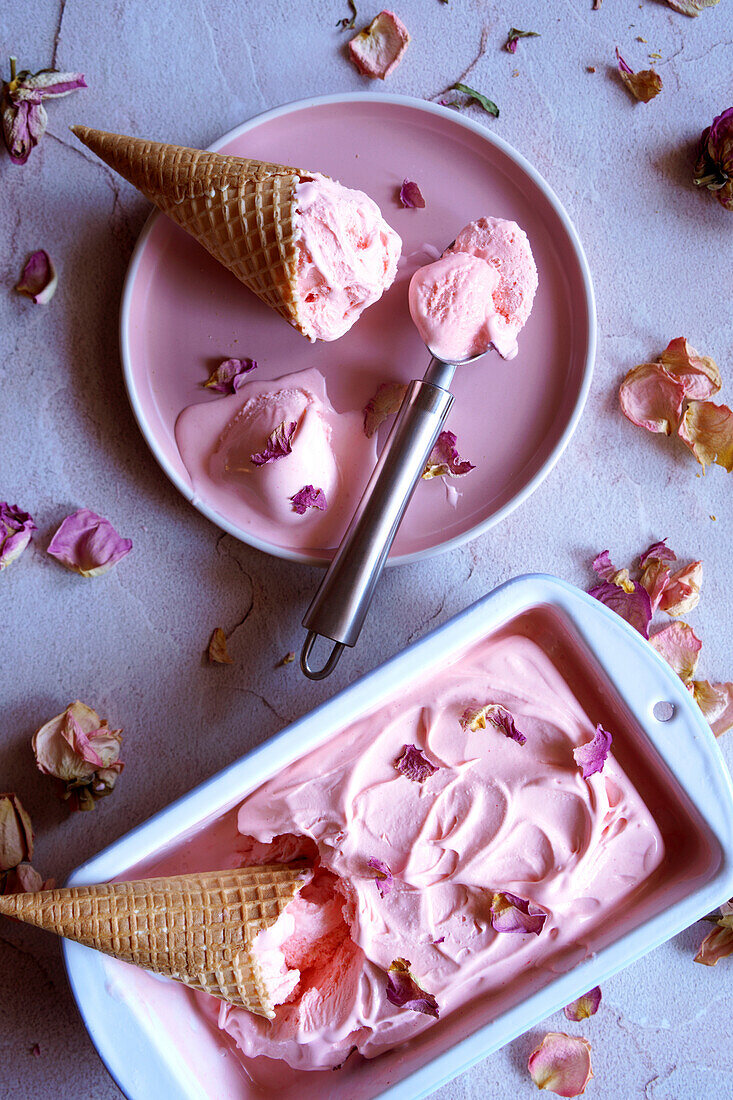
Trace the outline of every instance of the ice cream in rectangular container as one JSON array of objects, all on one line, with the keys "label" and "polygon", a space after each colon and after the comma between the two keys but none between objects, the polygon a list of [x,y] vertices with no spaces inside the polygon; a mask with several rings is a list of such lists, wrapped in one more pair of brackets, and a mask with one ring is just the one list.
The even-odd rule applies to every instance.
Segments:
[{"label": "ice cream in rectangular container", "polygon": [[[729,776],[711,731],[682,682],[631,627],[589,596],[549,576],[526,576],[510,581],[133,831],[75,872],[69,884],[222,869],[317,848],[322,869],[303,905],[327,907],[331,879],[344,885],[345,913],[319,932],[317,963],[304,952],[314,992],[307,1010],[283,1004],[271,1023],[65,940],[69,979],[90,1034],[112,1075],[131,1100],[159,1097],[329,1098],[417,1100],[693,922],[733,894],[733,798]],[[412,974],[440,1006],[440,1018],[387,1003],[384,996],[390,964],[409,953]],[[531,913],[540,913],[540,934],[498,932],[488,912],[493,890],[531,900]],[[590,740],[597,725],[614,733],[612,751],[602,771],[584,779],[571,750]],[[519,738],[460,718],[490,701],[512,712]],[[422,782],[394,767],[401,748],[414,743],[431,768]],[[380,865],[395,875],[390,890],[379,889]],[[348,915],[348,936],[335,926]]]}]

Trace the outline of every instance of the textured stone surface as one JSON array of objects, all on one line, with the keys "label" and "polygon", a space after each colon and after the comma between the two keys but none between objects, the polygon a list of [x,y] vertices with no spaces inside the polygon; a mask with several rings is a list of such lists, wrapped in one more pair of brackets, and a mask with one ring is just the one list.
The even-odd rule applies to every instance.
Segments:
[{"label": "textured stone surface", "polygon": [[[557,192],[579,229],[596,282],[600,338],[594,385],[583,420],[564,458],[539,491],[499,528],[459,551],[386,574],[359,647],[327,685],[305,684],[295,665],[276,669],[278,658],[301,643],[300,618],[319,573],[267,558],[215,530],[169,486],[139,435],[125,398],[118,361],[117,312],[126,264],[148,206],[74,142],[66,126],[75,121],[200,147],[260,110],[297,97],[368,87],[343,57],[346,37],[333,26],[347,8],[340,0],[159,3],[40,0],[6,7],[3,46],[25,66],[82,69],[90,89],[49,105],[50,132],[23,169],[0,157],[4,216],[0,221],[3,315],[0,333],[0,499],[17,500],[40,524],[34,547],[0,578],[0,788],[18,791],[34,819],[39,870],[62,881],[74,866],[344,684],[518,571],[544,570],[586,586],[589,558],[607,545],[621,565],[656,537],[667,536],[680,555],[705,559],[703,603],[689,618],[704,641],[702,671],[711,678],[733,677],[728,585],[731,541],[730,481],[718,467],[703,478],[688,452],[628,425],[616,409],[615,388],[622,373],[683,333],[722,367],[725,401],[733,395],[733,325],[730,308],[730,238],[733,216],[690,186],[690,150],[701,129],[729,103],[733,25],[727,0],[694,21],[653,0],[609,0],[595,13],[589,0],[527,0],[507,6],[476,0],[401,0],[398,9],[414,39],[387,89],[433,99],[461,78],[499,102],[501,119],[485,121],[535,163]],[[546,1026],[585,1034],[592,1042],[595,1073],[587,1094],[612,1100],[697,1100],[702,1095],[733,1097],[731,961],[709,970],[691,962],[704,928],[698,925],[606,984],[601,1012],[582,1026],[555,1017]],[[70,1096],[109,1100],[117,1096],[76,1014],[53,938],[6,923],[0,931],[0,1097]],[[78,696],[125,729],[126,769],[115,794],[94,813],[69,817],[29,757],[32,730]],[[59,519],[80,505],[99,510],[136,543],[133,553],[110,576],[89,582],[64,572],[43,550]],[[534,1095],[525,1060],[544,1029],[536,1029],[438,1093],[441,1099]],[[28,251],[46,247],[60,267],[60,289],[48,307],[35,307],[10,291]],[[658,51],[664,92],[650,105],[634,104],[612,71],[616,43],[634,69]],[[234,667],[208,667],[201,655],[216,624],[227,631]],[[514,58],[500,49],[511,22],[543,35],[520,43]],[[730,762],[733,739],[722,744]]]}]

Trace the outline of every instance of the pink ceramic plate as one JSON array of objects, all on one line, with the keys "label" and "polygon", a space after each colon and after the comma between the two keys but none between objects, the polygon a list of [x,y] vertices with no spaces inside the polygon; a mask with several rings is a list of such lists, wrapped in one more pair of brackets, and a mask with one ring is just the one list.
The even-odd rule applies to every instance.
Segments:
[{"label": "pink ceramic plate", "polygon": [[[127,276],[121,311],[121,345],[125,378],[133,410],[149,446],[174,485],[209,519],[236,537],[276,556],[312,563],[327,561],[331,554],[321,547],[307,553],[260,539],[195,494],[175,443],[174,426],[181,409],[198,401],[217,400],[200,386],[214,363],[231,356],[256,358],[259,380],[314,366],[325,375],[329,397],[337,410],[361,409],[382,380],[421,378],[429,358],[409,318],[406,287],[414,267],[429,260],[423,246],[446,247],[467,222],[487,214],[516,220],[528,232],[541,280],[532,315],[520,337],[519,357],[508,363],[491,353],[475,365],[459,368],[452,388],[456,399],[447,424],[458,436],[461,453],[477,468],[455,484],[461,495],[451,502],[440,478],[419,484],[393,546],[390,563],[402,563],[457,546],[496,524],[535,489],[561,455],[579,418],[589,387],[595,349],[595,316],[592,284],[583,251],[571,222],[551,189],[525,160],[483,126],[444,107],[404,97],[362,93],[313,99],[274,109],[242,125],[214,144],[213,149],[319,170],[372,195],[403,240],[403,263],[394,286],[338,342],[310,344],[251,294],[178,227],[157,213],[151,216],[137,244]],[[426,209],[402,209],[396,196],[404,178],[418,181],[426,200]]]}]

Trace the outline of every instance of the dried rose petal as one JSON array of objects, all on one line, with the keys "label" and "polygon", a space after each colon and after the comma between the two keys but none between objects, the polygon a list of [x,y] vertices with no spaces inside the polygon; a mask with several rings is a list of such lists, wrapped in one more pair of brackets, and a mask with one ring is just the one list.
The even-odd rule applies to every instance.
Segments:
[{"label": "dried rose petal", "polygon": [[375,882],[380,895],[383,898],[390,894],[393,888],[394,884],[393,876],[392,872],[386,863],[376,858],[370,858],[367,865],[375,872],[376,876]]},{"label": "dried rose petal", "polygon": [[694,961],[707,966],[714,966],[722,959],[733,955],[733,928],[726,926],[717,925],[703,940]]},{"label": "dried rose petal", "polygon": [[42,100],[64,96],[77,89],[87,87],[83,75],[79,73],[63,73],[52,70],[45,70],[32,74],[26,70],[16,73],[16,58],[10,57],[10,82],[3,82],[0,107],[4,140],[12,161],[17,164],[24,164],[45,132],[47,124],[47,115]]},{"label": "dried rose petal", "polygon": [[11,505],[6,502],[0,502],[0,572],[4,569],[21,555],[29,543],[36,526],[31,516],[23,511],[16,505]]},{"label": "dried rose petal", "polygon": [[722,382],[719,370],[713,358],[700,356],[683,336],[671,341],[660,357],[660,362],[667,372],[679,381],[684,387],[686,396],[691,399],[705,400],[713,396],[720,390]]},{"label": "dried rose petal", "polygon": [[648,638],[649,625],[652,615],[651,601],[647,590],[639,583],[634,582],[634,588],[632,592],[628,592],[618,585],[607,581],[603,581],[589,590],[588,594],[611,609],[641,633],[643,637]]},{"label": "dried rose petal", "polygon": [[231,358],[223,361],[211,371],[210,376],[203,386],[217,393],[230,395],[236,393],[246,381],[246,375],[258,367],[257,361],[247,358],[241,359]]},{"label": "dried rose petal", "polygon": [[702,643],[688,624],[679,621],[670,624],[649,638],[651,644],[659,654],[686,683],[693,678],[699,658]]},{"label": "dried rose petal", "polygon": [[716,5],[720,0],[667,0],[668,5],[676,11],[687,16],[696,17],[705,9]]},{"label": "dried rose petal", "polygon": [[491,904],[491,926],[498,933],[528,933],[538,935],[542,932],[547,916],[545,912],[530,901],[507,892],[493,892]]},{"label": "dried rose petal", "polygon": [[70,799],[71,809],[92,810],[97,799],[110,794],[124,765],[120,758],[121,730],[111,730],[93,709],[77,700],[39,729],[33,736],[32,743],[37,765],[41,772],[60,780],[64,786],[63,798]]},{"label": "dried rose petal", "polygon": [[674,551],[666,545],[666,538],[649,546],[639,557],[639,566],[643,568],[651,558],[664,562],[676,561],[676,555]]},{"label": "dried rose petal", "polygon": [[637,100],[648,102],[659,94],[662,88],[662,80],[658,73],[653,70],[643,70],[636,73],[631,69],[621,56],[617,46],[616,53],[619,72],[624,83]]},{"label": "dried rose petal", "polygon": [[733,210],[733,106],[716,117],[711,126],[702,133],[695,171],[694,182],[699,187],[705,187],[714,193],[723,207],[728,210]]},{"label": "dried rose petal", "polygon": [[699,602],[703,575],[703,566],[702,561],[696,561],[690,565],[673,573],[669,579],[669,583],[663,594],[659,605],[662,610],[673,616],[680,616],[685,614],[696,607]]},{"label": "dried rose petal", "polygon": [[633,593],[635,586],[633,581],[631,581],[628,568],[617,570],[610,559],[610,554],[608,550],[605,550],[596,556],[592,563],[593,570],[603,579],[622,588],[626,593]]},{"label": "dried rose petal", "polygon": [[212,633],[207,650],[210,663],[229,664],[233,664],[233,660],[228,652],[226,636],[222,628],[216,627]]},{"label": "dried rose petal", "polygon": [[727,405],[717,405],[708,401],[693,401],[689,402],[679,427],[678,434],[693,452],[698,461],[704,468],[709,464],[715,463],[722,466],[729,472],[733,471],[733,412]]},{"label": "dried rose petal", "polygon": [[405,179],[400,189],[399,198],[401,205],[406,208],[425,208],[426,204],[420,188],[416,182]]},{"label": "dried rose petal", "polygon": [[468,707],[463,713],[460,719],[461,727],[465,730],[475,731],[487,728],[487,722],[491,723],[494,727],[502,732],[509,738],[524,746],[526,742],[526,736],[517,730],[512,713],[506,708],[499,704],[486,704],[486,705]]},{"label": "dried rose petal", "polygon": [[683,383],[672,375],[659,363],[645,363],[637,366],[627,373],[619,388],[619,399],[622,411],[631,422],[652,432],[669,435],[676,430],[681,420],[685,391]]},{"label": "dried rose petal", "polygon": [[348,47],[350,59],[363,75],[384,80],[401,62],[410,40],[410,35],[402,21],[392,12],[386,10],[379,13],[368,26],[351,40]]},{"label": "dried rose petal", "polygon": [[405,1008],[426,1014],[437,1019],[439,1015],[439,1007],[435,997],[421,988],[410,973],[410,961],[403,958],[396,958],[390,966],[387,975],[386,995],[389,1002],[398,1008]]},{"label": "dried rose petal", "polygon": [[517,45],[520,38],[540,37],[540,32],[524,31],[511,27],[505,46],[505,49],[512,54],[516,53]]},{"label": "dried rose petal", "polygon": [[286,653],[277,664],[276,667],[283,667],[295,661],[295,651],[291,651]]},{"label": "dried rose petal", "polygon": [[583,1094],[588,1083],[593,1076],[591,1061],[591,1045],[586,1039],[562,1033],[551,1032],[546,1034],[541,1043],[531,1054],[528,1061],[528,1069],[535,1085],[542,1090],[549,1090],[563,1097],[575,1097]]},{"label": "dried rose petal", "polygon": [[447,476],[457,477],[466,475],[476,467],[472,463],[461,459],[456,447],[457,437],[452,431],[442,431],[439,435],[428,459],[422,478],[426,480],[436,477]]},{"label": "dried rose petal", "polygon": [[597,1012],[601,1002],[602,996],[600,987],[597,986],[592,989],[566,1006],[563,1011],[567,1019],[574,1022],[578,1022],[593,1015]]},{"label": "dried rose petal", "polygon": [[364,430],[367,437],[371,438],[386,419],[399,410],[408,387],[402,383],[381,383],[374,395],[367,403],[364,409]]},{"label": "dried rose petal", "polygon": [[576,763],[581,769],[582,778],[587,779],[594,774],[602,771],[610,751],[613,739],[611,734],[598,724],[596,728],[596,733],[591,741],[577,747],[573,751],[573,756]]},{"label": "dried rose petal", "polygon": [[649,595],[652,613],[658,609],[662,598],[669,583],[670,571],[668,564],[661,560],[653,557],[648,559],[640,577],[639,583],[645,588]]},{"label": "dried rose petal", "polygon": [[0,794],[0,871],[4,872],[16,867],[24,861],[31,860],[33,855],[33,832],[30,818],[16,794],[10,793]]},{"label": "dried rose petal", "polygon": [[89,509],[80,509],[63,520],[49,544],[47,551],[66,567],[85,577],[98,576],[108,571],[127,555],[132,548],[132,541],[121,537],[109,521]]},{"label": "dried rose petal", "polygon": [[286,424],[283,420],[267,438],[263,451],[252,454],[250,458],[251,463],[258,467],[284,457],[292,452],[292,439],[297,427],[297,422],[293,421]]},{"label": "dried rose petal", "polygon": [[16,291],[28,297],[36,304],[48,304],[57,289],[58,277],[51,258],[45,250],[40,250],[31,254],[24,267],[19,281],[15,287]]},{"label": "dried rose petal", "polygon": [[313,508],[323,511],[327,509],[327,501],[324,491],[320,488],[316,488],[312,485],[306,485],[293,496],[290,499],[293,505],[293,511],[300,515],[305,514],[308,507]]},{"label": "dried rose petal", "polygon": [[716,737],[720,736],[733,726],[733,683],[729,682],[716,683],[695,680],[688,684],[693,694],[695,700],[698,704]]},{"label": "dried rose petal", "polygon": [[395,768],[413,782],[422,783],[436,772],[438,768],[427,760],[423,753],[414,745],[405,745],[402,753],[395,763]]},{"label": "dried rose petal", "polygon": [[43,880],[42,876],[27,862],[23,862],[0,877],[0,894],[7,895],[20,893],[37,892],[43,889],[53,889],[55,885],[54,879]]}]

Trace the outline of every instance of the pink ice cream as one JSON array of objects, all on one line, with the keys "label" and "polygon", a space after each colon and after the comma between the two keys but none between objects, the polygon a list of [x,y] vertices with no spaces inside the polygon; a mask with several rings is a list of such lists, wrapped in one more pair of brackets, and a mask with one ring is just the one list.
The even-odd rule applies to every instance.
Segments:
[{"label": "pink ice cream", "polygon": [[[176,441],[196,492],[209,504],[261,538],[295,548],[326,548],[338,545],[376,460],[376,442],[364,436],[361,411],[337,413],[328,400],[323,376],[314,368],[269,381],[246,382],[235,395],[202,402],[184,409],[176,424]],[[258,465],[252,457],[263,454],[269,435],[281,425],[296,427],[289,441],[290,453]],[[322,490],[326,508],[308,507],[300,513],[291,499],[307,486]]]},{"label": "pink ice cream", "polygon": [[537,270],[526,234],[514,221],[486,217],[467,225],[440,259],[418,270],[410,281],[409,304],[412,318],[423,340],[434,354],[448,362],[458,362],[486,352],[492,345],[504,359],[514,358],[518,352],[517,336],[529,317],[538,283]]},{"label": "pink ice cream", "polygon": [[[316,860],[316,877],[256,944],[263,965],[281,989],[274,1022],[198,994],[185,994],[254,1082],[271,1066],[270,1081],[293,1082],[282,1063],[299,1070],[327,1069],[401,1048],[434,1024],[430,1016],[391,1004],[386,995],[388,969],[395,958],[407,958],[417,983],[438,1000],[441,1025],[456,1013],[470,1014],[480,1000],[485,1021],[594,951],[611,930],[624,926],[645,885],[664,859],[664,842],[656,821],[612,752],[602,771],[584,780],[572,750],[592,739],[594,727],[550,657],[524,633],[485,638],[425,682],[416,683],[292,765],[247,797],[238,810],[238,838],[229,816],[147,869],[146,873],[284,860],[301,854]],[[491,925],[490,903],[493,891],[508,891],[537,905],[547,918],[540,934],[496,932]],[[472,731],[459,721],[467,707],[496,701],[510,710],[527,743],[517,743],[492,726]],[[416,745],[436,770],[423,782],[414,782],[394,767],[405,745]],[[395,878],[382,897],[370,859],[386,864]],[[275,1096],[278,1089],[265,1086],[261,1096]]]},{"label": "pink ice cream", "polygon": [[296,207],[293,224],[297,257],[297,288],[309,338],[328,341],[335,340],[349,330],[365,308],[377,301],[394,280],[401,251],[401,239],[383,218],[377,204],[362,191],[349,189],[323,175],[296,185],[294,196]]}]

